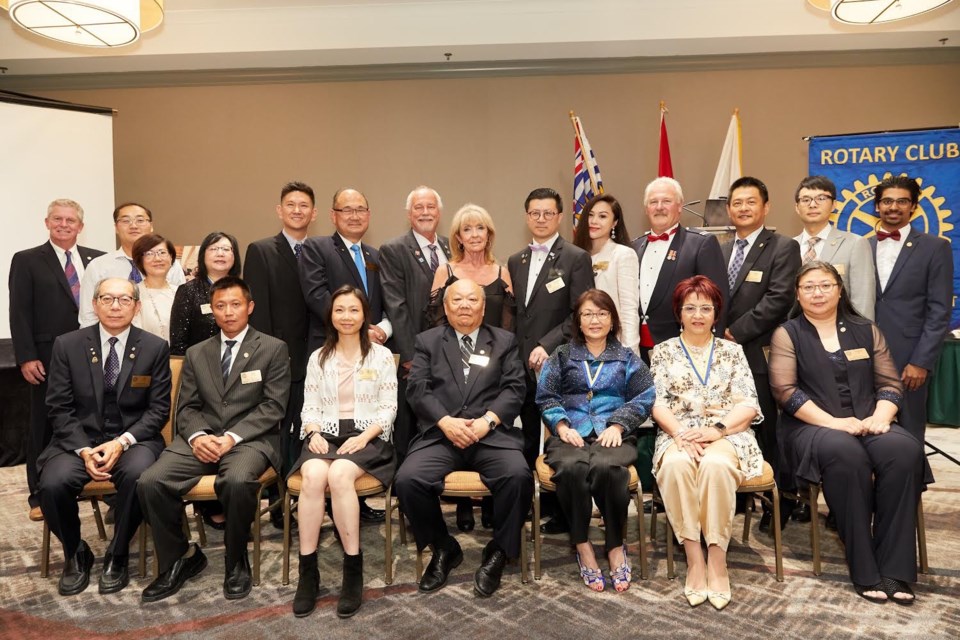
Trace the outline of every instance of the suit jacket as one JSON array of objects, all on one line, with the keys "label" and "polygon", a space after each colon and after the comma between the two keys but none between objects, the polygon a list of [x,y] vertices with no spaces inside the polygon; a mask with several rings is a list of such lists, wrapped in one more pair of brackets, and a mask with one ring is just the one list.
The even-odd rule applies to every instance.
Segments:
[{"label": "suit jacket", "polygon": [[[219,436],[229,431],[243,439],[239,444],[253,447],[264,454],[274,468],[279,469],[280,461],[276,447],[279,422],[285,417],[291,377],[287,345],[280,340],[260,332],[251,326],[241,344],[235,346],[233,366],[225,384],[222,377],[219,334],[187,349],[181,376],[181,387],[176,409],[175,424],[178,435],[169,446],[169,450],[182,455],[193,456],[189,440],[194,433],[205,432]],[[242,372],[259,372],[259,380],[242,381]]]},{"label": "suit jacket", "polygon": [[255,304],[254,310],[250,317],[250,323],[260,331],[287,343],[290,355],[292,380],[298,382],[305,379],[307,355],[308,313],[299,278],[298,262],[283,232],[275,236],[257,241],[249,245],[244,262],[244,278],[250,288]]},{"label": "suit jacket", "polygon": [[[516,331],[521,361],[525,367],[531,353],[537,346],[541,346],[550,354],[561,344],[568,341],[572,334],[571,315],[581,294],[595,285],[590,254],[559,236],[547,256],[528,303],[526,299],[531,253],[529,247],[509,257],[508,265],[517,303]],[[556,280],[562,278],[564,286],[551,292],[547,290],[547,284]]]},{"label": "suit jacket", "polygon": [[[769,347],[772,332],[785,321],[796,299],[795,280],[801,261],[799,245],[792,239],[763,228],[748,252],[730,294],[728,309],[726,314],[727,328],[742,347],[752,372],[763,374],[767,373],[767,363],[763,348]],[[731,240],[720,247],[725,263],[729,263],[735,243]]]},{"label": "suit jacket", "polygon": [[[114,437],[104,433],[103,412],[104,356],[101,352],[99,323],[63,335],[56,340],[48,373],[47,403],[53,431],[52,441],[38,458],[38,467],[56,455],[98,445]],[[169,346],[164,339],[132,326],[123,353],[119,354],[121,367],[116,385],[118,406],[122,423],[122,432],[129,432],[136,440],[154,450],[158,456],[164,447],[161,430],[170,416],[171,382]]]},{"label": "suit jacket", "polygon": [[[852,304],[859,313],[870,320],[875,320],[876,282],[876,274],[872,249],[867,238],[848,232],[842,231],[830,225],[830,230],[823,244],[820,259],[833,265],[840,274]],[[793,238],[800,244],[802,234]],[[806,250],[806,246],[801,246],[801,257]]]},{"label": "suit jacket", "polygon": [[[18,252],[12,258],[8,282],[9,295],[9,322],[17,365],[39,359],[48,370],[54,341],[59,336],[79,328],[77,319],[78,308],[55,250],[48,241],[39,246]],[[103,252],[77,245],[76,253],[84,267]]]},{"label": "suit jacket", "polygon": [[[363,282],[354,262],[353,255],[346,247],[339,235],[335,233],[331,236],[320,236],[307,238],[303,245],[299,265],[301,285],[309,316],[308,354],[322,346],[325,338],[325,318],[329,310],[331,293],[346,283],[363,290]],[[376,324],[383,320],[383,294],[380,279],[379,255],[377,249],[360,242],[365,261],[368,286],[367,295],[370,312],[369,324]]]},{"label": "suit jacket", "polygon": [[[400,353],[401,363],[413,360],[415,336],[429,327],[426,316],[434,274],[429,267],[429,255],[424,255],[412,231],[389,241],[380,247],[380,258],[384,305],[393,327],[394,348]],[[448,238],[437,235],[437,243],[449,261],[451,255]]]},{"label": "suit jacket", "polygon": [[457,334],[451,326],[436,327],[420,334],[415,341],[415,353],[408,381],[407,400],[417,417],[419,433],[410,444],[410,453],[446,438],[436,423],[443,417],[478,418],[488,410],[496,413],[502,423],[478,443],[490,447],[521,450],[523,446],[522,430],[512,426],[520,412],[526,392],[525,373],[519,357],[516,337],[509,331],[481,324],[474,351],[475,354],[490,357],[487,366],[471,365],[468,382],[464,382],[463,367]]},{"label": "suit jacket", "polygon": [[[726,264],[723,259],[718,240],[713,236],[679,226],[671,242],[668,254],[662,266],[648,306],[640,309],[641,324],[645,319],[655,344],[680,335],[680,325],[674,314],[672,303],[674,290],[679,282],[695,275],[705,275],[721,290],[725,310],[728,305],[729,296]],[[632,242],[641,264],[648,242],[646,234]],[[726,311],[716,320],[717,335],[722,335],[726,325]],[[671,252],[675,258],[670,260]]]},{"label": "suit jacket", "polygon": [[[953,291],[953,262],[950,242],[912,229],[895,263],[884,291],[880,291],[880,277],[876,275],[876,321],[885,337],[897,367],[901,372],[908,363],[933,371],[949,328]],[[877,240],[875,236],[869,239],[876,263]]]}]

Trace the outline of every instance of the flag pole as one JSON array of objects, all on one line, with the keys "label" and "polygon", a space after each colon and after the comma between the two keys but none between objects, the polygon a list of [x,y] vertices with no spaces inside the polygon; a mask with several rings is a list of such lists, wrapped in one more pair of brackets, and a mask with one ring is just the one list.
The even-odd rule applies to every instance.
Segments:
[{"label": "flag pole", "polygon": [[580,146],[584,164],[594,193],[603,194],[602,186],[599,188],[593,168],[588,156],[589,149],[584,145],[578,119],[573,110],[568,113],[575,132],[575,135]]}]

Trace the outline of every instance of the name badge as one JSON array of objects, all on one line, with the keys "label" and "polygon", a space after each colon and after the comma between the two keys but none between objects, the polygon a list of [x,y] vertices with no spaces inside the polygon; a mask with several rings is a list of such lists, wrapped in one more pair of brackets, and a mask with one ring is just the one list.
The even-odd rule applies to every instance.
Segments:
[{"label": "name badge", "polygon": [[147,375],[132,375],[131,378],[131,388],[148,388],[151,383],[152,377]]},{"label": "name badge", "polygon": [[595,272],[602,271],[606,271],[609,266],[609,261],[600,261],[593,264],[593,269]]},{"label": "name badge", "polygon": [[472,354],[469,359],[469,364],[484,367],[488,365],[491,357],[477,354]]},{"label": "name badge", "polygon": [[549,293],[553,293],[565,287],[565,284],[561,276],[551,281],[546,284],[546,288]]},{"label": "name badge", "polygon": [[358,379],[361,381],[374,381],[378,379],[378,372],[374,369],[361,369],[358,373]]},{"label": "name badge", "polygon": [[844,353],[847,359],[850,361],[865,360],[870,358],[869,354],[865,348],[858,348],[856,349],[846,350]]},{"label": "name badge", "polygon": [[247,371],[241,372],[241,384],[248,384],[262,381],[262,376],[260,370],[253,370],[251,371]]},{"label": "name badge", "polygon": [[835,264],[833,265],[836,270],[837,270],[838,274],[842,276],[845,275],[845,264],[840,263],[842,264]]},{"label": "name badge", "polygon": [[758,283],[762,281],[763,272],[758,270],[752,270],[748,272],[744,282]]},{"label": "name badge", "polygon": [[207,303],[208,304],[201,304],[200,309],[202,314],[208,315],[212,313],[212,309],[211,304]]}]

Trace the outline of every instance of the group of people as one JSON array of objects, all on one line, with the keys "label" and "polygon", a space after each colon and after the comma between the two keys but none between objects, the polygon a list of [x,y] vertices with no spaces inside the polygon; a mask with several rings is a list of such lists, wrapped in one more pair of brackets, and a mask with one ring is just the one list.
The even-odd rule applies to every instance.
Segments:
[{"label": "group of people", "polygon": [[[502,265],[494,255],[495,221],[484,208],[468,203],[453,216],[449,239],[438,233],[443,205],[436,190],[419,186],[407,196],[408,232],[376,249],[363,241],[373,216],[366,196],[354,189],[337,190],[330,207],[333,235],[307,237],[317,212],[313,189],[298,181],[283,186],[276,212],[283,227],[278,235],[250,244],[242,270],[237,239],[223,231],[209,234],[201,244],[197,277],[186,284],[171,241],[153,233],[151,211],[131,202],[113,212],[121,249],[105,254],[76,245],[84,210],[72,200],[54,200],[46,213],[50,242],[16,254],[10,270],[11,326],[18,363],[33,392],[27,471],[31,506],[39,508],[65,551],[59,593],[76,595],[88,586],[94,556],[81,536],[76,497],[89,480],[113,481],[116,524],[99,581],[101,594],[125,588],[129,541],[143,519],[152,527],[160,573],[142,593],[145,603],[170,597],[208,564],[200,547],[189,544],[179,526],[182,498],[204,475],[213,474],[221,508],[208,516],[225,529],[224,597],[243,598],[253,586],[246,546],[264,470],[303,477],[298,509],[299,580],[292,611],[302,617],[314,611],[320,590],[317,552],[322,523],[329,508],[343,549],[342,587],[336,614],[351,617],[361,606],[363,579],[360,522],[384,517],[356,497],[355,481],[366,473],[394,489],[420,549],[433,549],[419,591],[440,590],[464,555],[443,519],[439,496],[449,471],[475,469],[491,493],[481,518],[493,532],[473,581],[477,596],[493,595],[509,559],[518,557],[541,445],[558,490],[546,532],[568,532],[585,586],[595,591],[628,589],[633,575],[623,537],[632,464],[648,490],[655,481],[669,520],[687,555],[686,600],[723,609],[732,599],[726,560],[738,485],[772,467],[782,490],[820,483],[837,525],[857,593],[871,601],[913,602],[916,504],[931,476],[922,451],[926,384],[948,327],[953,269],[949,244],[909,226],[920,196],[916,180],[888,177],[875,188],[878,233],[867,241],[829,225],[837,190],[825,177],[804,178],[794,196],[805,231],[792,239],[764,228],[770,198],[763,181],[747,176],[732,183],[726,205],[736,236],[722,246],[715,236],[679,226],[684,194],[675,179],[658,178],[645,187],[644,200],[650,231],[631,242],[620,203],[608,193],[587,202],[571,243],[560,236],[564,201],[552,188],[534,189],[523,204],[532,242]],[[185,355],[171,443],[160,432],[170,413],[170,355]],[[605,522],[606,577],[587,535],[594,503]],[[473,529],[473,504],[457,504],[458,528]]]}]

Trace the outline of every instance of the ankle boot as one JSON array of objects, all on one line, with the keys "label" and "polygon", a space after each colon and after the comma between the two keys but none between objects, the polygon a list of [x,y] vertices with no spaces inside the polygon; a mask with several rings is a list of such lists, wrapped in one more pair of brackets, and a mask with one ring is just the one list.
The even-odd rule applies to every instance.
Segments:
[{"label": "ankle boot", "polygon": [[337,615],[341,618],[348,618],[355,614],[360,607],[362,602],[363,578],[363,558],[362,551],[356,555],[349,555],[345,553],[343,559],[343,574],[341,592],[337,607]]},{"label": "ankle boot", "polygon": [[299,555],[299,580],[293,603],[293,612],[296,617],[305,617],[312,613],[315,609],[318,596],[320,580],[318,565],[317,551],[307,555]]}]

